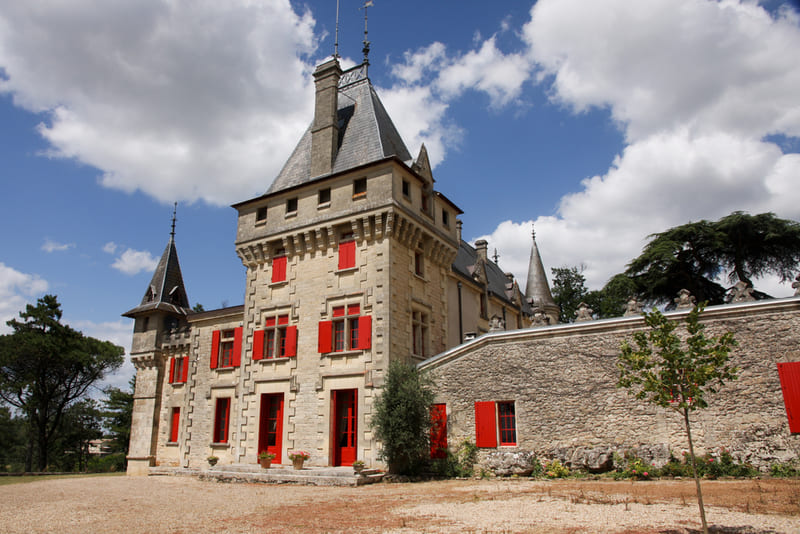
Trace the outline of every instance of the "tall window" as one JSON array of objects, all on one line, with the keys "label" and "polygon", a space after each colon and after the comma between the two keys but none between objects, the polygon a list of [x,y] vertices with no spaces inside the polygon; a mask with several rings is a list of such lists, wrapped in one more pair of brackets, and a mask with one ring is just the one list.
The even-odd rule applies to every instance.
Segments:
[{"label": "tall window", "polygon": [[412,313],[412,351],[415,356],[425,357],[427,354],[427,349],[429,337],[429,318],[428,314],[414,310]]},{"label": "tall window", "polygon": [[288,326],[289,320],[288,314],[266,318],[265,324],[265,329],[254,332],[253,351],[253,360],[280,358],[285,357],[295,357],[297,346],[297,326]]},{"label": "tall window", "polygon": [[318,202],[319,206],[323,207],[330,204],[331,200],[331,189],[330,187],[324,188],[319,191],[318,196]]},{"label": "tall window", "polygon": [[170,359],[170,383],[182,383],[187,381],[188,373],[188,356],[184,357],[175,357]]},{"label": "tall window", "polygon": [[287,275],[287,259],[284,248],[276,251],[276,253],[272,260],[272,273],[271,282],[274,283],[282,282],[286,281]]},{"label": "tall window", "polygon": [[297,197],[293,197],[286,200],[286,216],[296,214],[298,207],[298,201]]},{"label": "tall window", "polygon": [[319,323],[319,352],[324,353],[371,349],[371,316],[360,316],[360,304],[351,304],[344,306],[337,306],[332,309],[333,321],[323,321]]},{"label": "tall window", "polygon": [[424,276],[424,254],[422,250],[416,250],[414,256],[415,274],[419,276]]},{"label": "tall window", "polygon": [[362,197],[366,196],[367,188],[367,178],[360,178],[353,181],[353,198]]},{"label": "tall window", "polygon": [[212,333],[212,347],[210,361],[210,367],[213,369],[224,367],[239,367],[240,361],[242,342],[242,327],[226,330],[217,330]]},{"label": "tall window", "polygon": [[343,270],[353,268],[356,266],[356,243],[354,239],[354,235],[351,233],[347,233],[342,235],[339,243],[339,247],[338,251],[339,255],[338,264],[338,269]]},{"label": "tall window", "polygon": [[173,443],[178,441],[179,426],[180,420],[180,407],[172,407],[171,418],[170,436],[169,441]]},{"label": "tall window", "polygon": [[218,398],[216,401],[214,425],[213,442],[216,443],[228,443],[228,437],[230,410],[230,398]]},{"label": "tall window", "polygon": [[256,212],[256,222],[258,223],[266,221],[267,217],[267,207],[259,207]]}]

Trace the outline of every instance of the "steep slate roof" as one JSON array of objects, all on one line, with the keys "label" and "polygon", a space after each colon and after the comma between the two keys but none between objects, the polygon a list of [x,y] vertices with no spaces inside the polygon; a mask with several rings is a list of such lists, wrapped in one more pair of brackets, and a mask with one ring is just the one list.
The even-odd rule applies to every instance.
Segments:
[{"label": "steep slate roof", "polygon": [[[331,173],[336,173],[381,160],[393,156],[397,157],[408,165],[412,164],[412,157],[366,75],[365,65],[360,65],[343,73],[339,83],[337,114],[339,131],[339,145]],[[311,125],[306,131],[281,171],[265,194],[272,194],[308,183],[318,176],[311,176]]]},{"label": "steep slate roof", "polygon": [[526,298],[531,302],[534,307],[554,307],[558,308],[552,296],[547,279],[545,270],[539,252],[535,237],[535,233],[532,233],[532,245],[528,271],[527,283],[525,293]]},{"label": "steep slate roof", "polygon": [[128,317],[134,317],[148,311],[165,311],[181,315],[187,315],[191,312],[183,281],[173,235],[169,241],[156,268],[150,283],[139,306],[133,308],[122,315]]},{"label": "steep slate roof", "polygon": [[[497,296],[512,303],[514,294],[513,284],[502,270],[496,263],[486,260],[483,266],[487,281],[488,291]],[[468,243],[462,240],[459,247],[456,258],[452,265],[454,271],[470,280],[474,280],[473,274],[480,259],[476,249]],[[532,311],[528,303],[523,298],[522,305],[522,311],[526,313],[530,314]]]}]

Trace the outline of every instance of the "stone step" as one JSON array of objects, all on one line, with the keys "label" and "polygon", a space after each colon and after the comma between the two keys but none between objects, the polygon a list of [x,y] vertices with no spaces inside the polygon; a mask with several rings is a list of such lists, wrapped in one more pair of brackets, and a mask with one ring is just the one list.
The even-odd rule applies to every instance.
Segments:
[{"label": "stone step", "polygon": [[288,483],[305,485],[326,486],[356,486],[378,482],[383,478],[383,472],[373,469],[365,469],[358,475],[349,467],[310,467],[300,470],[296,470],[289,466],[279,465],[266,469],[254,464],[225,464],[212,467],[206,470],[191,468],[168,467],[160,466],[150,468],[149,474],[153,476],[161,475],[180,476],[196,476],[202,480],[214,480],[230,482],[266,483],[279,484]]}]

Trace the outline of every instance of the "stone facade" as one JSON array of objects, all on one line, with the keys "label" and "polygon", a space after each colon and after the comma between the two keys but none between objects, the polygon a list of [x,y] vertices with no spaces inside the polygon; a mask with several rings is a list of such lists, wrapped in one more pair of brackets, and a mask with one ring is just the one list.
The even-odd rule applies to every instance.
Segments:
[{"label": "stone facade", "polygon": [[[621,342],[645,327],[641,316],[615,319],[535,328],[489,334],[423,362],[419,368],[431,373],[437,385],[437,403],[447,404],[448,441],[453,446],[464,440],[476,441],[476,401],[513,402],[516,412],[516,446],[480,449],[483,460],[491,462],[491,451],[530,451],[543,458],[559,458],[584,468],[589,461],[599,466],[602,454],[636,448],[644,456],[656,459],[688,449],[681,417],[673,411],[656,408],[632,397],[615,385],[618,378],[616,362]],[[772,462],[796,459],[800,454],[800,435],[790,435],[776,363],[800,360],[800,297],[709,307],[700,318],[712,335],[733,331],[739,344],[732,354],[732,362],[739,367],[739,380],[729,383],[708,399],[710,407],[692,414],[693,436],[699,453],[727,448],[736,458],[764,468]],[[681,319],[687,311],[667,313],[670,318]]]}]

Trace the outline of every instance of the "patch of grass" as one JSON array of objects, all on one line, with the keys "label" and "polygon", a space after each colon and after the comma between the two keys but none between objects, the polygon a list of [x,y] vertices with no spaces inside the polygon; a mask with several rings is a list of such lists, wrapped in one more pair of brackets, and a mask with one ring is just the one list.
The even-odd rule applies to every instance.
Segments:
[{"label": "patch of grass", "polygon": [[14,475],[4,476],[0,476],[0,486],[46,480],[50,480],[68,478],[83,478],[107,476],[125,476],[125,473],[91,473],[87,474],[75,473],[71,474],[59,475],[22,475],[18,476]]}]

